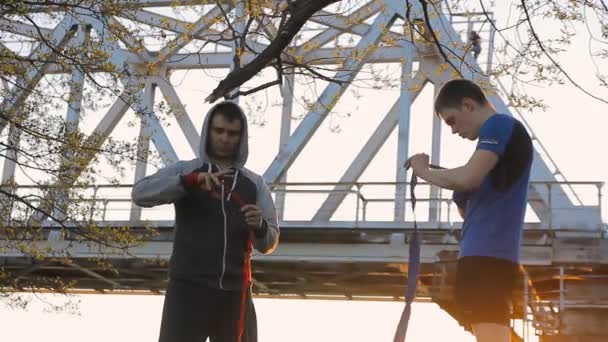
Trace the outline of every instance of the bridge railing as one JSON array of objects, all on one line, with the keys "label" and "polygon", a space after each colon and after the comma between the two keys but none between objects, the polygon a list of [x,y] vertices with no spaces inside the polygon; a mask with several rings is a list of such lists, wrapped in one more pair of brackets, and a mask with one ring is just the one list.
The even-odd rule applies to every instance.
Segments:
[{"label": "bridge railing", "polygon": [[[415,218],[428,226],[443,228],[458,228],[462,220],[452,199],[452,191],[440,190],[436,196],[431,196],[431,186],[426,183],[419,183],[416,190],[417,206],[415,214],[410,207],[409,183],[381,182],[364,182],[344,183],[322,182],[289,182],[269,185],[274,195],[280,192],[285,194],[285,206],[276,210],[282,211],[283,222],[307,222],[312,225],[329,221],[316,218],[325,201],[331,199],[330,194],[343,193],[345,197],[333,207],[329,222],[347,222],[356,225],[372,224],[381,227],[381,223],[400,223],[395,220],[395,195],[397,186],[406,186],[406,195],[405,222],[411,222]],[[529,205],[525,220],[532,227],[543,229],[601,230],[606,228],[602,221],[602,182],[531,182],[537,190],[540,183],[546,192],[540,196],[547,202],[545,210],[549,213],[543,220],[541,215],[537,215],[539,209]],[[133,221],[132,210],[135,206],[130,197],[132,184],[122,185],[101,185],[73,189],[67,202],[78,211],[79,218],[100,221]],[[17,202],[11,204],[13,216],[29,217],[40,201],[37,197],[49,190],[38,186],[19,186],[14,190],[17,195],[29,197],[29,205]],[[152,208],[144,208],[136,221],[162,221],[168,224],[172,223],[174,216],[173,205],[163,205]],[[577,225],[559,223],[557,217],[581,217]],[[565,202],[577,204],[573,206],[562,206]],[[558,196],[569,196],[568,202]],[[529,198],[530,204],[536,199]]]}]

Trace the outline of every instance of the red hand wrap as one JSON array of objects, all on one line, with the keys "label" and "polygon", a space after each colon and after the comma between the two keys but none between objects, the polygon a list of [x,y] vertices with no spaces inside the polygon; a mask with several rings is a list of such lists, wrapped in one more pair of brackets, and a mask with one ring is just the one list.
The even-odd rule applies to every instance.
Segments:
[{"label": "red hand wrap", "polygon": [[198,178],[199,172],[192,172],[192,173],[185,175],[184,178],[185,182],[188,187],[195,187],[199,185],[198,180]]}]

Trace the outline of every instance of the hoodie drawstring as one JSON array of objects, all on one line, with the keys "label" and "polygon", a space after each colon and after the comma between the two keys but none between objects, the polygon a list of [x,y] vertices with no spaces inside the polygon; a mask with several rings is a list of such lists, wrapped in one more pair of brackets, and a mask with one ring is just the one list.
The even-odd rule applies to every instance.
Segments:
[{"label": "hoodie drawstring", "polygon": [[236,186],[237,182],[238,174],[239,174],[239,170],[235,170],[235,175],[234,173],[232,185],[227,197],[227,201],[230,201],[231,196]]}]

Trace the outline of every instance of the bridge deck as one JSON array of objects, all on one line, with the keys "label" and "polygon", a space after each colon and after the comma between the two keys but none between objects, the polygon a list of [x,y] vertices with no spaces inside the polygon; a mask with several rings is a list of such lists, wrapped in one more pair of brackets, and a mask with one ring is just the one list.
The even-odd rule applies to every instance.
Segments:
[{"label": "bridge deck", "polygon": [[[259,297],[288,298],[314,298],[360,300],[403,300],[407,280],[408,238],[414,226],[412,221],[401,222],[373,219],[371,205],[378,203],[385,207],[395,202],[393,198],[374,197],[363,193],[360,185],[352,194],[355,200],[346,212],[338,213],[342,220],[288,219],[281,222],[281,243],[272,255],[255,255],[253,259],[254,293]],[[103,188],[95,189],[93,196],[80,199],[95,203],[96,210],[91,212],[98,220],[95,224],[101,227],[124,227],[141,234],[152,228],[154,236],[146,237],[141,244],[125,251],[102,247],[90,241],[83,241],[70,231],[69,224],[62,229],[48,220],[42,222],[41,236],[31,241],[22,241],[50,251],[48,256],[38,260],[25,256],[15,243],[0,236],[0,264],[6,272],[14,274],[19,284],[57,287],[48,281],[58,279],[73,286],[71,292],[160,293],[166,288],[168,263],[173,247],[173,207],[165,206],[143,210],[141,215],[149,220],[128,220],[132,209],[127,186],[119,189],[108,187],[115,197],[104,197]],[[525,224],[521,257],[522,266],[521,285],[515,296],[514,318],[522,318],[526,307],[537,325],[550,330],[556,323],[555,308],[585,307],[608,308],[608,296],[582,292],[575,297],[565,295],[571,284],[582,284],[590,289],[608,283],[608,243],[605,224],[601,221],[601,203],[564,208],[558,201],[552,201],[546,218],[527,220]],[[418,300],[435,302],[452,314],[452,289],[461,223],[455,219],[453,204],[449,198],[432,199],[421,196],[421,214],[417,211],[422,242],[421,270]],[[322,196],[328,194],[332,189],[292,191],[296,194]],[[424,215],[434,207],[443,210],[434,220]],[[560,211],[579,213],[568,220],[558,220],[565,215],[552,215]],[[292,206],[308,207],[309,203],[292,198]],[[375,185],[396,185],[391,183]]]}]

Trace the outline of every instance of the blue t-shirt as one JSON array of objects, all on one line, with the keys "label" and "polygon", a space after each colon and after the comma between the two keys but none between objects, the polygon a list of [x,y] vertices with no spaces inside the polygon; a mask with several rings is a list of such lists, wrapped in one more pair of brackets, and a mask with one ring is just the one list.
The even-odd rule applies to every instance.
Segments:
[{"label": "blue t-shirt", "polygon": [[460,246],[460,257],[469,256],[487,256],[519,262],[520,245],[527,202],[527,196],[533,153],[532,142],[524,126],[517,120],[510,116],[502,114],[495,114],[487,119],[481,127],[476,149],[491,151],[498,155],[499,161],[483,180],[479,188],[474,190],[467,194],[454,192],[454,200],[459,207],[465,207],[465,213]]}]

